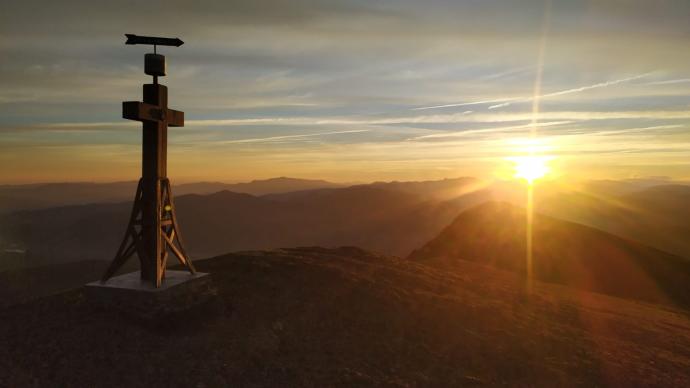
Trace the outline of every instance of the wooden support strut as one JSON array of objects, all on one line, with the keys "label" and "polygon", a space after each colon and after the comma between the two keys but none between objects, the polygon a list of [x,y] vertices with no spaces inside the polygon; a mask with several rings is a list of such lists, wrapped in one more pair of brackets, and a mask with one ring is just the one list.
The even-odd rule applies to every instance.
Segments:
[{"label": "wooden support strut", "polygon": [[123,239],[114,259],[102,277],[103,282],[107,281],[126,261],[134,252],[137,249],[135,240],[129,241],[132,231],[136,232],[134,227],[136,224],[140,211],[140,205],[142,181],[140,180],[138,184],[135,196],[134,203],[127,228]]},{"label": "wooden support strut", "polygon": [[[176,220],[176,210],[174,206],[170,184],[168,179],[161,179],[158,183],[159,205],[158,209],[157,226],[158,234],[156,243],[159,254],[155,261],[156,265],[152,268],[155,272],[155,283],[158,288],[165,277],[165,271],[170,251],[178,260],[192,274],[196,273],[195,267],[186,252],[182,242],[179,226]],[[115,257],[103,276],[102,281],[106,281],[116,273],[135,252],[139,256],[142,266],[142,272],[145,271],[146,262],[150,260],[143,243],[142,234],[142,197],[141,192],[142,180],[140,180],[130,218],[125,234]]]}]

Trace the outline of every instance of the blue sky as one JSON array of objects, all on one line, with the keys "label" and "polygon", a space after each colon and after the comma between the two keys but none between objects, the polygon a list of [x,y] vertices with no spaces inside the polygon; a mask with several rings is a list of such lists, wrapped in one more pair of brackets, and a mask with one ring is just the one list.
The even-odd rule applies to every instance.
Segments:
[{"label": "blue sky", "polygon": [[[182,47],[161,49],[168,59],[168,76],[161,80],[170,88],[170,107],[185,111],[187,126],[170,131],[170,173],[176,181],[220,180],[235,181],[284,175],[345,181],[429,179],[472,175],[495,177],[510,157],[534,151],[552,156],[557,175],[576,178],[623,178],[655,176],[689,179],[690,173],[690,2],[684,1],[410,1],[124,2],[19,2],[3,5],[0,27],[0,183],[132,180],[139,176],[140,126],[120,118],[120,101],[140,99],[142,83],[150,81],[142,70],[145,46],[124,46],[124,33],[179,37],[186,42]],[[534,128],[538,138],[526,141]]]}]

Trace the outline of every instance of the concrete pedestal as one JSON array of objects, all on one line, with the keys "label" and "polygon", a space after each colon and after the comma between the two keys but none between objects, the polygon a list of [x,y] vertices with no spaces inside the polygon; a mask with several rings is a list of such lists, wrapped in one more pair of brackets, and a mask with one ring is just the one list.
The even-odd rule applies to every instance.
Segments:
[{"label": "concrete pedestal", "polygon": [[193,275],[185,271],[176,271],[168,270],[165,274],[165,278],[159,288],[154,287],[152,283],[142,281],[138,271],[114,277],[104,283],[97,281],[85,285],[85,293],[89,301],[99,307],[109,310],[114,310],[138,318],[146,320],[155,320],[172,318],[177,315],[185,315],[192,310],[216,310],[220,303],[209,273],[197,273]]}]

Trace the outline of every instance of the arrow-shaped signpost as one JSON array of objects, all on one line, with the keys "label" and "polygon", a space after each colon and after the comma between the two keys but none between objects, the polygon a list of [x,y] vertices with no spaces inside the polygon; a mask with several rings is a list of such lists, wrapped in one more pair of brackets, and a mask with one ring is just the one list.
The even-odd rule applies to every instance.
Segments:
[{"label": "arrow-shaped signpost", "polygon": [[130,45],[141,44],[155,45],[168,46],[173,46],[178,47],[185,43],[178,38],[153,37],[147,36],[140,36],[132,34],[124,34],[127,38],[126,44]]}]

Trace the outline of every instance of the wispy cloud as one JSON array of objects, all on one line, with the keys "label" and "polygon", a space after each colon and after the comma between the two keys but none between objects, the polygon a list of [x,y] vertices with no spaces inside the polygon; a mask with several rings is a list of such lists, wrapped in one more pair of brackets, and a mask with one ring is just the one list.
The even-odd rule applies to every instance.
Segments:
[{"label": "wispy cloud", "polygon": [[[332,117],[328,116],[312,117],[305,116],[293,117],[282,117],[194,120],[186,120],[186,127],[177,130],[183,131],[191,127],[256,126],[260,125],[275,126],[309,126],[332,125],[383,125],[482,123],[512,122],[531,121],[533,117],[531,112],[512,113],[498,112],[490,112],[482,113],[470,111],[465,111],[460,113],[415,115],[378,118],[374,117]],[[637,111],[551,111],[541,112],[539,116],[540,120],[555,121],[563,120],[574,121],[607,120],[622,119],[679,120],[690,119],[690,111],[684,110],[659,110]],[[63,123],[41,124],[20,127],[16,126],[0,126],[4,130],[11,129],[42,130],[95,129],[103,128],[107,129],[128,127],[137,128],[136,123],[118,122],[84,122],[80,123]]]},{"label": "wispy cloud", "polygon": [[[524,133],[533,119],[530,107],[539,19],[543,14],[543,2],[524,2],[518,12],[496,1],[391,2],[315,1],[272,1],[270,8],[250,2],[213,1],[208,7],[161,7],[154,2],[143,2],[136,10],[110,2],[79,1],[42,3],[38,9],[31,1],[3,2],[0,77],[0,176],[0,181],[40,179],[130,179],[138,174],[141,124],[119,118],[120,101],[139,98],[141,83],[148,81],[141,68],[141,51],[122,45],[122,20],[163,32],[169,20],[185,18],[175,31],[189,44],[169,52],[171,106],[187,113],[186,127],[171,129],[170,144],[175,174],[189,179],[230,180],[297,174],[314,177],[359,180],[417,179],[435,174],[440,169],[483,174],[479,161],[493,167],[487,156],[504,157],[506,150],[493,148],[502,138]],[[535,94],[553,103],[537,117],[541,123],[571,122],[540,130],[540,136],[557,137],[583,152],[604,145],[617,152],[638,143],[674,146],[689,142],[690,110],[684,89],[690,82],[686,55],[689,0],[655,2],[636,0],[634,8],[609,0],[608,5],[591,7],[561,6],[565,1],[554,2],[546,65],[545,89]],[[613,157],[607,161],[578,156],[576,160],[597,165],[582,172],[595,174],[621,162]],[[658,170],[625,170],[626,174],[654,173],[690,177],[690,169]],[[640,155],[625,162],[659,163],[658,155]],[[465,128],[464,134],[410,141],[406,139],[428,135],[453,133]],[[99,152],[105,144],[114,146],[112,154]],[[644,79],[643,73],[655,69],[660,71]],[[684,154],[676,159],[687,163],[690,159]],[[601,20],[615,20],[615,28]],[[163,17],[149,20],[153,12]],[[508,103],[509,108],[489,107]]]}]

